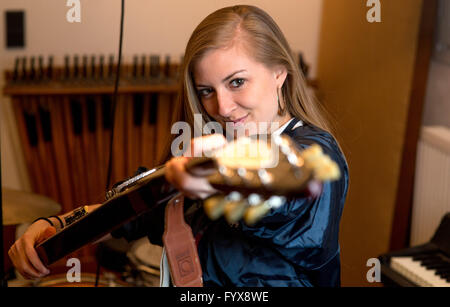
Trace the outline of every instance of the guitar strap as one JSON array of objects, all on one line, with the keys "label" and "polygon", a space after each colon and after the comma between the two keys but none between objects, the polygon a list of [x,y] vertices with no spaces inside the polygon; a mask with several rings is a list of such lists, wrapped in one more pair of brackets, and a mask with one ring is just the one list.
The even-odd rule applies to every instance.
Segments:
[{"label": "guitar strap", "polygon": [[191,227],[184,221],[184,196],[179,194],[170,200],[166,207],[165,214],[165,229],[163,237],[163,241],[170,269],[173,284],[177,287],[203,287],[202,276],[202,271],[198,255],[196,246]]}]

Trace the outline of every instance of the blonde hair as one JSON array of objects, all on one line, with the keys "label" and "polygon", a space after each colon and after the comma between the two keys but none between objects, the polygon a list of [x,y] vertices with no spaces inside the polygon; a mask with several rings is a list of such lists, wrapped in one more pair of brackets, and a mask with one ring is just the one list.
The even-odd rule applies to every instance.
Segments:
[{"label": "blonde hair", "polygon": [[245,46],[254,59],[270,68],[282,65],[287,69],[287,77],[282,87],[281,91],[286,110],[291,115],[331,133],[331,128],[328,122],[324,117],[324,112],[312,94],[308,93],[306,81],[297,63],[289,45],[281,30],[270,16],[262,10],[254,6],[244,5],[237,5],[220,9],[207,16],[197,27],[193,32],[186,47],[183,63],[181,67],[181,89],[179,98],[185,103],[186,120],[193,125],[193,114],[200,113],[207,122],[212,120],[206,112],[199,101],[193,80],[192,72],[195,65],[208,51],[228,47],[239,34],[245,35]]},{"label": "blonde hair", "polygon": [[281,95],[285,110],[292,116],[318,127],[332,134],[329,122],[324,117],[325,111],[312,94],[308,92],[305,78],[299,68],[289,44],[275,21],[264,11],[254,6],[244,5],[238,5],[220,9],[207,16],[194,30],[187,44],[183,60],[180,69],[180,86],[179,97],[177,102],[178,120],[183,120],[189,123],[192,128],[198,123],[194,123],[194,114],[202,114],[202,124],[213,120],[207,113],[199,100],[193,78],[193,70],[196,65],[208,51],[228,47],[239,37],[244,37],[244,46],[256,61],[265,64],[269,69],[281,65],[287,69],[287,77],[281,89]]}]

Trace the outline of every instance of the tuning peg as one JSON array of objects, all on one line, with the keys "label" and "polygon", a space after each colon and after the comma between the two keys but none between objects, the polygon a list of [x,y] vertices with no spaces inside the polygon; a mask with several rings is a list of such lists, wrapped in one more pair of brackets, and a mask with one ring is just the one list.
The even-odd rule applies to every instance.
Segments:
[{"label": "tuning peg", "polygon": [[286,197],[282,196],[279,196],[275,195],[273,196],[272,196],[267,200],[267,204],[271,207],[269,208],[275,208],[275,209],[283,205],[286,201]]},{"label": "tuning peg", "polygon": [[292,152],[293,148],[296,148],[292,145],[294,145],[292,141],[288,136],[284,135],[278,135],[280,136],[276,136],[273,140],[276,145],[280,148],[281,152],[282,152],[286,155],[287,155]]},{"label": "tuning peg", "polygon": [[271,183],[273,178],[272,177],[265,169],[259,169],[257,173],[260,180],[264,185],[269,184]]},{"label": "tuning peg", "polygon": [[260,180],[256,178],[256,173],[250,170],[246,170],[245,168],[238,168],[236,172],[246,186],[251,186],[256,187],[260,185]]},{"label": "tuning peg", "polygon": [[263,199],[259,194],[253,193],[249,195],[247,199],[250,206],[255,206],[260,204],[263,200]]},{"label": "tuning peg", "polygon": [[248,226],[252,226],[257,222],[269,212],[271,208],[277,208],[281,206],[286,202],[286,198],[282,196],[277,196],[275,195],[264,201],[260,198],[258,205],[249,206],[246,211],[244,215],[244,220]]},{"label": "tuning peg", "polygon": [[302,157],[298,156],[296,153],[292,152],[286,156],[286,157],[288,161],[292,166],[300,168],[301,167],[304,165],[304,161]]},{"label": "tuning peg", "polygon": [[324,154],[321,147],[317,144],[313,144],[313,145],[303,151],[301,155],[304,160],[307,167],[311,168],[314,172],[314,177],[319,180],[323,181],[328,180],[337,180],[340,176],[340,171],[338,166],[329,156]]},{"label": "tuning peg", "polygon": [[331,160],[329,156],[325,155],[316,160],[315,162],[314,169],[314,174],[315,178],[322,181],[329,180],[335,180],[339,178],[340,176],[340,171],[338,166],[335,162]]},{"label": "tuning peg", "polygon": [[238,192],[232,192],[228,197],[227,202],[224,209],[224,213],[226,220],[230,223],[235,223],[241,219],[244,213],[248,203],[247,202]]},{"label": "tuning peg", "polygon": [[215,195],[205,200],[204,204],[204,208],[205,212],[207,215],[211,220],[215,220],[219,218],[223,214],[225,206],[227,203],[225,196],[221,195]]},{"label": "tuning peg", "polygon": [[304,161],[295,145],[290,138],[285,135],[279,135],[281,136],[277,136],[274,138],[274,142],[278,147],[279,149],[284,155],[288,161],[290,165],[294,167],[299,168],[303,166],[304,165]]},{"label": "tuning peg", "polygon": [[242,200],[240,201],[236,201],[228,202],[225,206],[224,210],[224,214],[226,219],[230,224],[235,223],[240,220],[243,216],[247,207],[247,202],[246,200]]},{"label": "tuning peg", "polygon": [[315,144],[314,144],[309,147],[303,151],[301,152],[301,156],[304,160],[305,164],[308,168],[315,169],[320,165],[322,164],[322,160],[321,160],[324,156],[322,149],[319,145]]},{"label": "tuning peg", "polygon": [[240,177],[236,175],[236,170],[227,167],[223,165],[220,165],[219,168],[219,175],[220,173],[222,179],[227,185],[232,186],[238,186],[242,184],[242,181]]},{"label": "tuning peg", "polygon": [[270,208],[262,198],[260,195],[256,194],[250,194],[248,197],[248,204],[250,205],[246,210],[244,214],[244,218],[245,222],[249,225],[253,225],[254,224],[263,216],[270,210]]},{"label": "tuning peg", "polygon": [[270,211],[270,207],[267,202],[266,200],[258,205],[248,207],[244,214],[244,220],[247,225],[252,226]]}]

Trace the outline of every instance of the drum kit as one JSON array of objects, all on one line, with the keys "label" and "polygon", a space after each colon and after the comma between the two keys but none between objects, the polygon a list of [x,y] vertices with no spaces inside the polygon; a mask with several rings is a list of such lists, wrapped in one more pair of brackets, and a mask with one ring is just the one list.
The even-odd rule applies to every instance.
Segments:
[{"label": "drum kit", "polygon": [[56,202],[50,198],[37,194],[5,188],[2,188],[2,203],[3,225],[17,225],[25,223],[30,223],[39,217],[55,215],[59,213],[62,207]]},{"label": "drum kit", "polygon": [[130,249],[127,253],[127,258],[129,259],[132,272],[134,272],[133,276],[131,280],[136,286],[147,287],[158,287],[160,284],[160,261],[162,254],[162,247],[150,243],[147,238],[143,238],[133,243]]},{"label": "drum kit", "polygon": [[[155,287],[159,286],[159,264],[162,252],[162,248],[151,244],[146,237],[129,244],[117,244],[117,241],[111,241],[102,245],[103,251],[107,250],[109,251],[114,250],[116,254],[119,253],[125,260],[125,264],[120,268],[120,272],[105,271],[97,281],[97,286],[102,287],[122,287],[126,286]],[[61,206],[52,199],[45,196],[33,193],[5,188],[2,188],[2,217],[4,229],[32,222],[40,217],[50,216],[59,214],[61,210]],[[69,283],[66,278],[65,274],[51,275],[39,280],[31,282],[24,282],[8,281],[9,286],[61,287],[86,287],[95,286],[96,275],[89,273],[81,273],[82,283]],[[4,245],[6,249],[13,244],[14,238],[6,241]],[[103,257],[114,256],[109,252],[103,254]],[[7,256],[7,250],[2,252],[5,258]],[[110,260],[114,261],[119,258],[112,257]]]}]

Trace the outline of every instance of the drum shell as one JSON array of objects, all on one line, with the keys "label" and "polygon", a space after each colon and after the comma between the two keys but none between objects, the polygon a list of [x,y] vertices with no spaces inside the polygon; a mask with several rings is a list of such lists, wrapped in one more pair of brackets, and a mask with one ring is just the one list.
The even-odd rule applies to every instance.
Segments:
[{"label": "drum shell", "polygon": [[[39,280],[34,283],[33,286],[38,287],[95,287],[96,281],[96,275],[91,273],[80,273],[80,282],[69,282],[67,278],[66,274],[62,274],[52,275]],[[98,281],[97,287],[126,287],[130,285],[120,280],[113,275],[108,274],[106,279],[105,276],[101,276]]]}]

